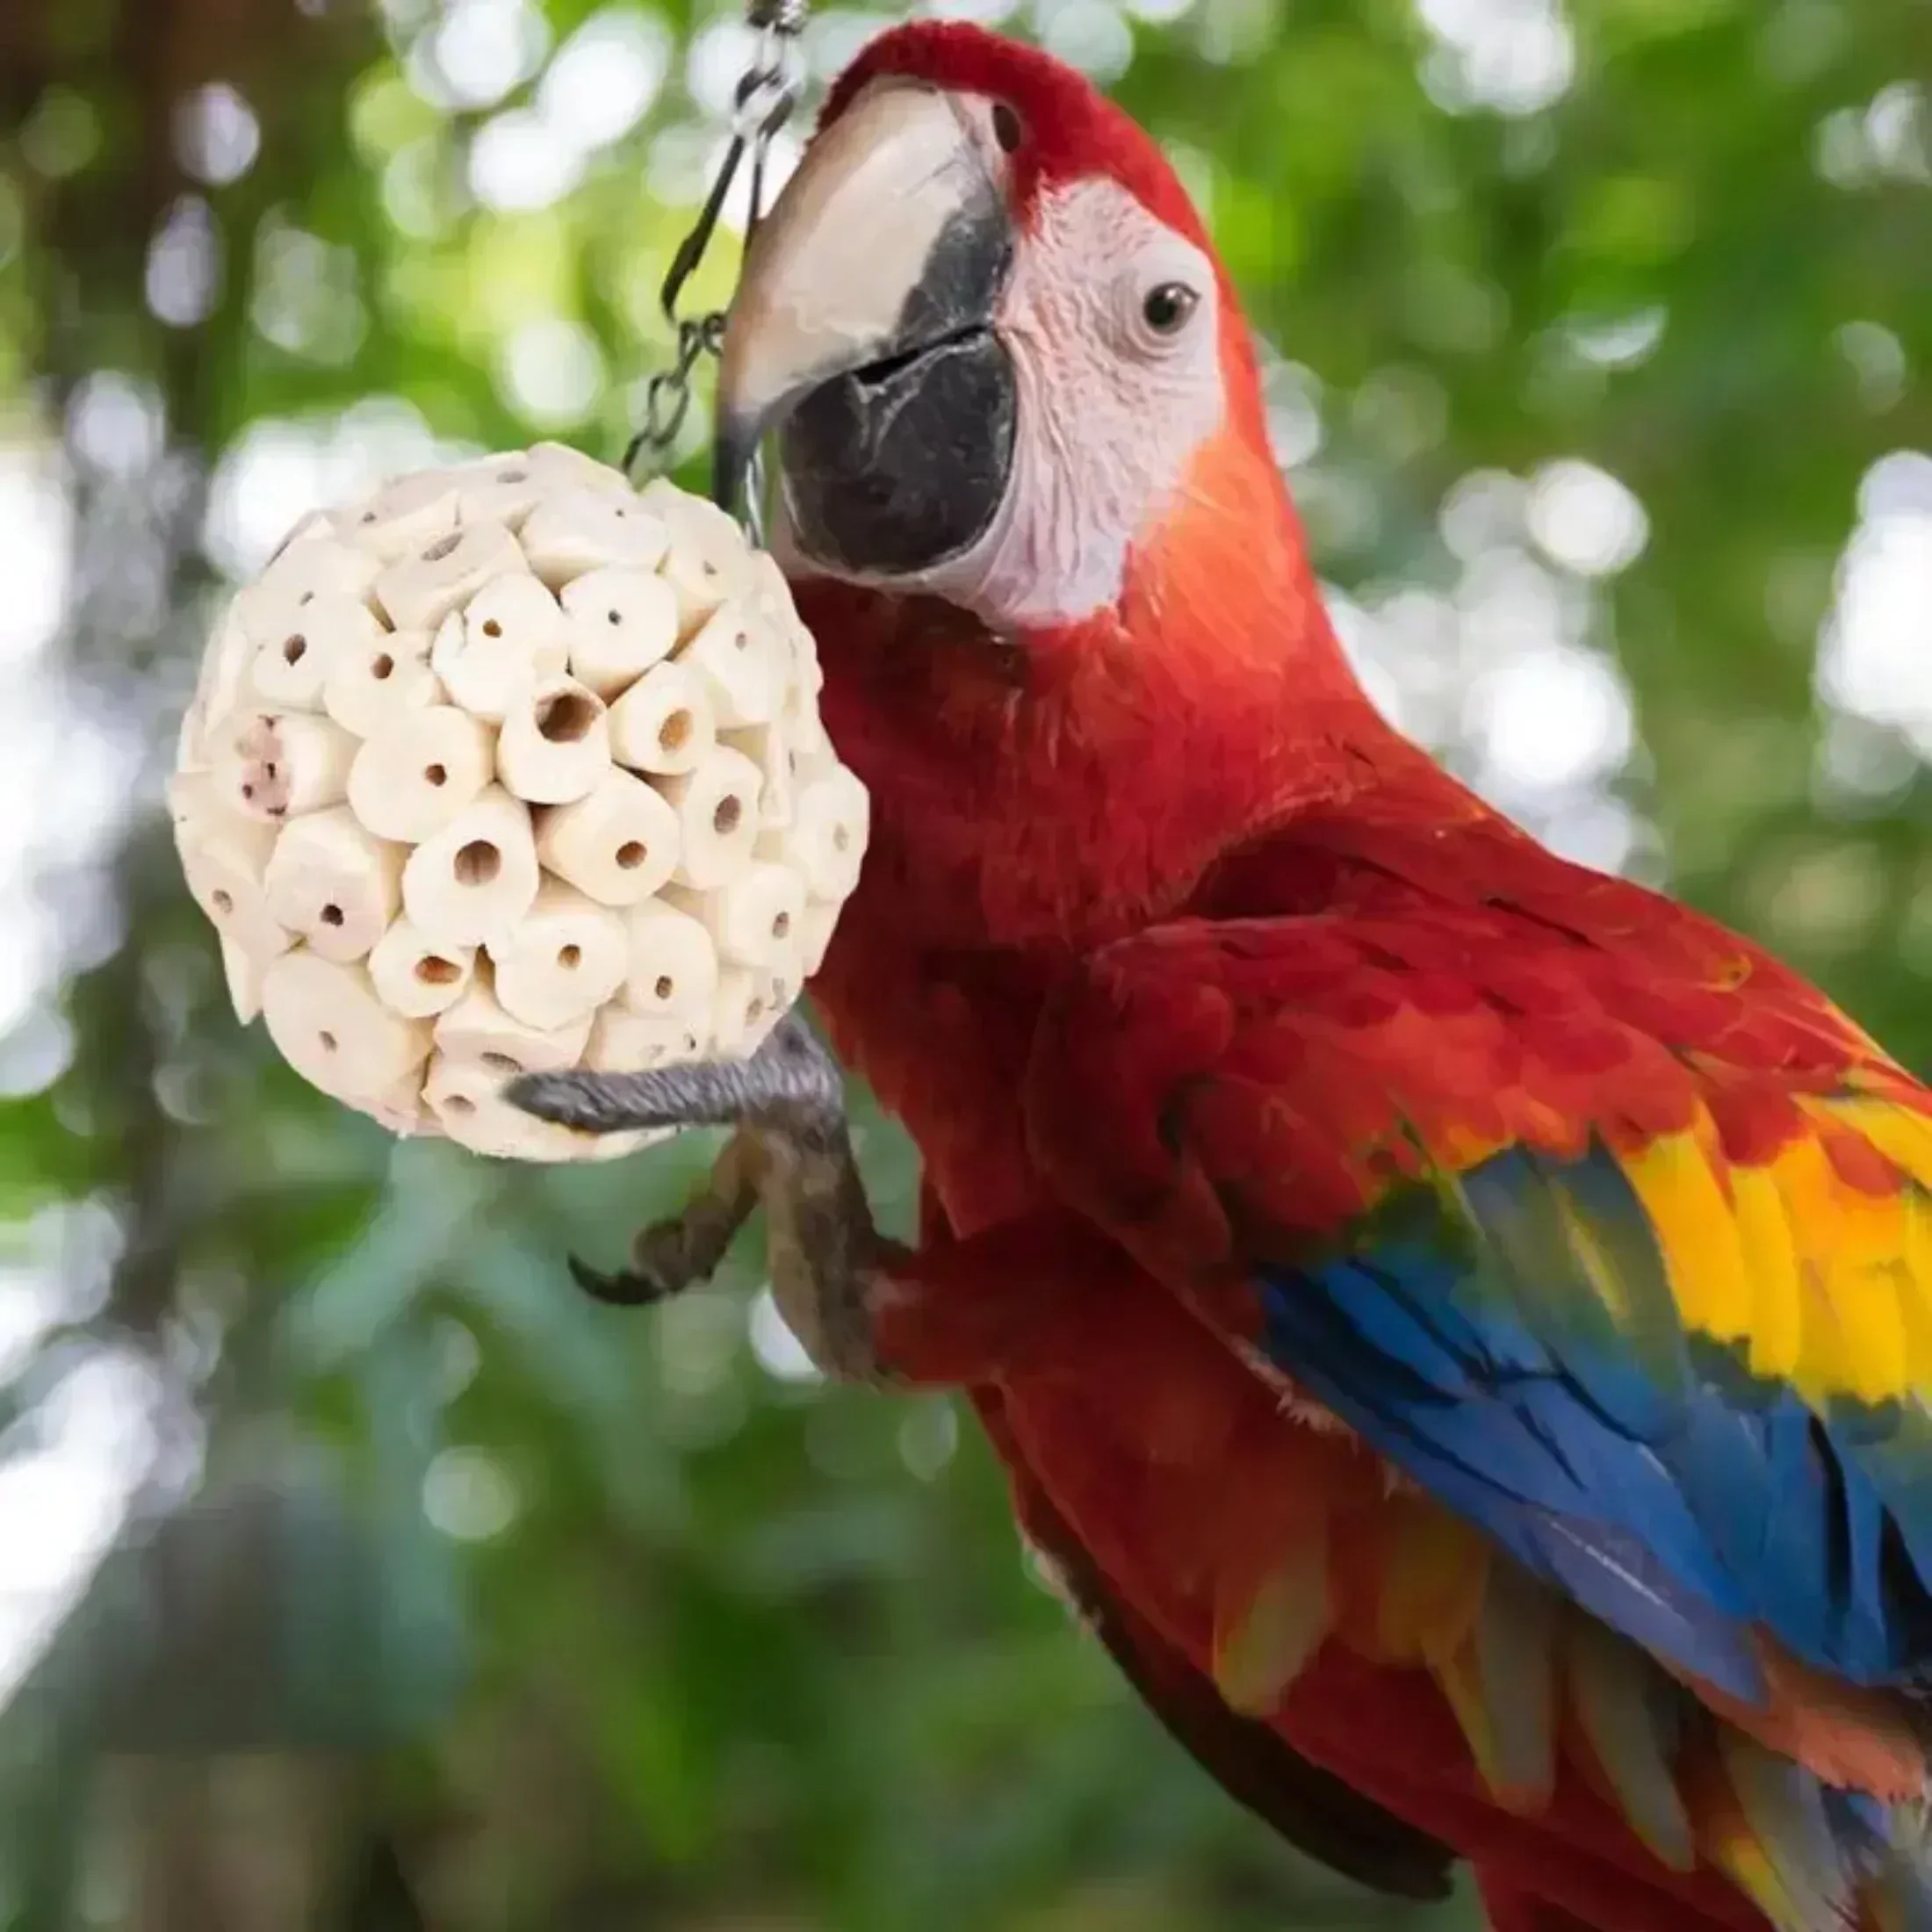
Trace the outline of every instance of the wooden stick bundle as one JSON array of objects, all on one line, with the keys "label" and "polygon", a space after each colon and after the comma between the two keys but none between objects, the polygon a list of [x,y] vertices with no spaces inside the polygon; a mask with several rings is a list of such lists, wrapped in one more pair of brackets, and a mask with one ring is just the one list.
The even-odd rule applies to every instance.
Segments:
[{"label": "wooden stick bundle", "polygon": [[615,1071],[752,1050],[815,970],[858,875],[869,827],[865,789],[837,760],[817,714],[818,654],[778,571],[716,507],[660,480],[636,493],[619,473],[559,444],[543,444],[386,482],[362,500],[306,516],[216,624],[180,733],[169,805],[189,890],[218,932],[222,974],[238,1019],[262,1017],[278,1053],[314,1085],[400,1133],[442,1134],[480,1155],[548,1161],[612,1157],[660,1135],[585,1136],[536,1121],[500,1099],[515,1074],[586,1065]]}]

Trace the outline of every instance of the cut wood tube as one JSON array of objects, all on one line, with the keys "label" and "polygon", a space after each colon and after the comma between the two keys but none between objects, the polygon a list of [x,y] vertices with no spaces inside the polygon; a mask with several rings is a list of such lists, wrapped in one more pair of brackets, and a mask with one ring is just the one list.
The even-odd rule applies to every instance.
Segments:
[{"label": "cut wood tube", "polygon": [[[255,821],[240,817],[220,780],[212,772],[178,769],[166,782],[164,792],[169,815],[179,838],[182,827],[205,821],[234,818],[253,836],[259,832]],[[272,844],[272,832],[267,835],[265,847]]]},{"label": "cut wood tube", "polygon": [[517,652],[539,672],[564,670],[567,659],[568,629],[562,608],[553,594],[533,576],[519,574],[494,579],[473,596],[462,611],[465,643],[473,648],[501,641]]},{"label": "cut wood tube", "polygon": [[445,616],[499,576],[526,572],[528,567],[515,538],[500,524],[479,523],[449,532],[382,569],[371,586],[373,596],[394,629],[435,629]]},{"label": "cut wood tube", "polygon": [[786,663],[789,703],[802,698],[809,705],[822,688],[823,679],[815,638],[799,617],[787,582],[775,559],[768,551],[751,552],[753,587],[749,602],[776,635]]},{"label": "cut wood tube", "polygon": [[640,1130],[599,1135],[544,1121],[514,1106],[501,1095],[504,1077],[481,1064],[438,1053],[431,1062],[423,1095],[439,1127],[451,1140],[481,1156],[551,1162],[602,1161],[623,1157],[670,1136],[666,1130]]},{"label": "cut wood tube", "polygon": [[581,799],[544,811],[536,828],[540,862],[550,871],[605,906],[624,907],[647,900],[668,881],[677,861],[679,828],[676,812],[648,783],[612,766],[601,775],[592,790]]},{"label": "cut wood tube", "polygon": [[268,564],[272,565],[291,551],[304,544],[321,540],[338,541],[341,535],[327,509],[315,509],[306,513],[295,523],[270,554]]},{"label": "cut wood tube", "polygon": [[233,609],[245,628],[254,634],[276,620],[273,614],[292,603],[298,609],[322,595],[344,595],[369,601],[382,563],[375,555],[331,537],[317,535],[290,541],[254,581],[238,592]]},{"label": "cut wood tube", "polygon": [[705,1024],[717,994],[719,964],[716,948],[704,922],[660,900],[635,908],[627,917],[628,964],[621,998],[624,1005],[642,1016],[666,1023]]},{"label": "cut wood tube", "polygon": [[602,463],[568,444],[545,439],[532,444],[523,457],[547,490],[570,486],[632,499],[637,494],[628,477],[615,466]]},{"label": "cut wood tube", "polygon": [[663,520],[672,538],[660,569],[678,598],[681,637],[690,637],[726,600],[756,588],[745,537],[732,518],[717,506],[681,491],[667,479],[654,479],[638,493],[638,500]]},{"label": "cut wood tube", "polygon": [[776,619],[776,625],[789,649],[790,688],[808,703],[814,703],[825,682],[814,634],[794,615]]},{"label": "cut wood tube", "polygon": [[338,594],[320,593],[304,606],[292,600],[270,609],[271,620],[260,638],[251,660],[249,681],[256,695],[270,703],[311,710],[322,710],[325,683],[333,667],[344,660],[379,649],[386,634],[371,610],[356,599]]},{"label": "cut wood tube", "polygon": [[579,487],[551,493],[527,516],[520,533],[521,548],[537,575],[554,591],[594,569],[610,566],[652,570],[665,555],[671,538],[663,521],[632,496]]},{"label": "cut wood tube", "polygon": [[744,967],[727,967],[721,971],[713,1003],[710,1038],[706,1054],[724,1059],[748,1055],[783,1015],[784,1006],[780,1004],[771,975]]},{"label": "cut wood tube", "polygon": [[748,551],[750,590],[748,599],[760,614],[778,626],[782,631],[803,631],[789,584],[775,558],[768,551]]},{"label": "cut wood tube", "polygon": [[491,944],[496,1000],[512,1018],[545,1030],[565,1026],[590,1014],[615,994],[625,977],[629,954],[625,925],[618,913],[599,905],[560,880],[544,880],[530,912],[507,936]]},{"label": "cut wood tube", "polygon": [[680,636],[687,638],[696,632],[728,599],[748,588],[739,559],[695,550],[681,540],[675,543],[661,566],[661,573],[678,600]]},{"label": "cut wood tube", "polygon": [[660,475],[648,479],[636,492],[637,501],[661,519],[680,539],[726,556],[743,556],[750,554],[744,533],[733,517],[706,497],[696,495],[680,487],[668,476]]},{"label": "cut wood tube", "polygon": [[628,495],[631,486],[621,473],[559,443],[539,443],[526,451],[504,453],[465,466],[455,473],[458,487],[458,518],[465,524],[492,520],[517,531],[538,501],[564,485]]},{"label": "cut wood tube", "polygon": [[403,908],[415,926],[438,945],[469,946],[502,938],[528,913],[536,898],[540,872],[526,806],[494,784],[438,833],[415,848],[405,864],[402,881]]},{"label": "cut wood tube", "polygon": [[481,589],[461,613],[451,613],[436,630],[430,664],[455,702],[474,715],[499,724],[535,681],[565,674],[568,659],[568,633],[564,613],[549,591],[532,576],[498,577]]},{"label": "cut wood tube", "polygon": [[690,1022],[669,1021],[619,1007],[610,1007],[596,1015],[582,1064],[601,1072],[645,1071],[666,1064],[697,1059],[705,1050],[705,1042]]},{"label": "cut wood tube", "polygon": [[816,898],[840,902],[850,894],[859,877],[869,834],[869,797],[863,784],[847,768],[833,764],[800,784],[795,799],[793,824],[784,837],[789,861],[802,870],[809,894]]},{"label": "cut wood tube", "polygon": [[219,943],[226,985],[236,1019],[246,1027],[260,1014],[262,1005],[262,990],[269,959],[253,955],[227,937],[220,936]]},{"label": "cut wood tube", "polygon": [[795,803],[795,775],[798,761],[782,724],[771,724],[719,732],[720,742],[747,757],[759,768],[762,781],[759,816],[763,830],[782,829],[792,822]]},{"label": "cut wood tube", "polygon": [[262,880],[276,839],[273,826],[223,812],[177,821],[177,839],[184,876],[191,896],[223,938],[254,957],[267,959],[293,945],[294,935],[273,916]]},{"label": "cut wood tube", "polygon": [[716,741],[715,723],[709,690],[695,672],[678,663],[666,661],[647,671],[610,706],[609,728],[613,754],[618,763],[634,769],[667,775],[690,772],[711,752]]},{"label": "cut wood tube", "polygon": [[677,603],[671,588],[655,573],[634,569],[600,568],[579,577],[561,591],[561,604],[568,624],[570,670],[580,681],[608,701],[615,698],[674,650],[678,638]]},{"label": "cut wood tube", "polygon": [[817,718],[818,698],[823,690],[824,678],[813,637],[800,624],[791,630],[792,660],[791,677],[787,696],[789,708],[807,710]]},{"label": "cut wood tube", "polygon": [[500,1092],[506,1077],[476,1061],[457,1058],[439,1050],[432,1058],[423,1092],[424,1100],[448,1138],[474,1152],[491,1157],[556,1162],[584,1157],[594,1137],[537,1118],[506,1100]]},{"label": "cut wood tube", "polygon": [[785,653],[775,633],[741,600],[735,599],[718,609],[686,646],[679,660],[703,678],[711,699],[714,716],[721,729],[768,724],[778,717],[786,691]]},{"label": "cut wood tube", "polygon": [[804,989],[804,975],[796,959],[782,972],[768,976],[767,985],[770,1018],[767,1026],[760,1030],[759,1038],[797,1002]]},{"label": "cut wood tube", "polygon": [[589,1015],[561,1027],[547,1029],[526,1026],[507,1014],[497,999],[486,962],[479,961],[471,982],[457,1002],[438,1018],[434,1027],[437,1048],[451,1058],[479,1063],[499,1083],[523,1072],[559,1071],[578,1065],[592,1029]]},{"label": "cut wood tube", "polygon": [[758,802],[761,781],[756,767],[740,753],[716,746],[693,773],[659,779],[657,788],[675,810],[679,822],[679,858],[672,877],[676,883],[701,890],[713,890],[745,871],[751,863],[758,833]]},{"label": "cut wood tube", "polygon": [[216,765],[231,805],[260,819],[275,821],[334,805],[346,796],[347,776],[358,746],[350,735],[324,718],[291,710],[252,710],[235,714],[225,732],[225,748]]},{"label": "cut wood tube", "polygon": [[[499,624],[487,635],[479,626],[468,630],[464,613],[451,613],[435,632],[430,652],[430,667],[451,700],[472,716],[498,726],[524,692],[541,677],[563,674],[568,652],[560,645],[542,662],[506,633]],[[530,579],[541,595],[550,595]]]},{"label": "cut wood tube", "polygon": [[808,898],[800,921],[799,972],[802,978],[809,980],[819,971],[842,911],[842,903]]},{"label": "cut wood tube", "polygon": [[445,1138],[440,1121],[424,1105],[422,1092],[423,1075],[421,1068],[406,1076],[388,1093],[360,1103],[360,1108],[389,1131],[401,1137]]},{"label": "cut wood tube", "polygon": [[783,864],[754,861],[747,869],[714,891],[693,892],[674,886],[666,888],[665,902],[703,925],[724,962],[761,968],[775,973],[796,970],[801,944],[799,930],[805,901],[804,883],[795,868]]},{"label": "cut wood tube", "polygon": [[808,766],[836,762],[836,753],[825,732],[815,695],[797,682],[789,687],[781,715],[781,724],[795,759],[797,776],[803,781]]},{"label": "cut wood tube", "polygon": [[357,1105],[386,1098],[429,1055],[432,1042],[429,1023],[396,1015],[382,1005],[363,966],[328,961],[303,948],[284,954],[267,969],[263,987],[263,1018],[277,1049],[296,1071],[323,1092]]},{"label": "cut wood tube", "polygon": [[430,471],[401,477],[380,488],[358,506],[336,513],[333,521],[343,537],[387,563],[425,548],[457,527],[459,489],[455,476],[448,471]]},{"label": "cut wood tube", "polygon": [[587,796],[612,765],[608,716],[602,700],[573,679],[550,678],[528,688],[505,717],[496,748],[496,774],[511,794],[531,804],[566,804]]},{"label": "cut wood tube", "polygon": [[792,586],[784,580],[784,572],[770,551],[752,551],[752,588],[745,599],[782,639],[787,654],[799,667],[818,667],[819,646],[798,613],[798,606],[792,600]]},{"label": "cut wood tube", "polygon": [[376,943],[368,959],[369,974],[379,996],[390,1009],[415,1018],[429,1018],[446,1012],[464,996],[474,975],[475,952],[472,948],[439,948],[406,917],[398,917]]},{"label": "cut wood tube", "polygon": [[538,475],[524,453],[512,452],[466,465],[455,472],[458,493],[458,518],[461,526],[492,522],[515,532],[551,486]]},{"label": "cut wood tube", "polygon": [[436,704],[400,712],[386,720],[356,752],[347,782],[347,800],[360,822],[377,836],[415,843],[435,835],[474,803],[492,780],[495,752],[494,735],[486,725],[453,706]]},{"label": "cut wood tube", "polygon": [[293,819],[280,833],[264,869],[263,884],[272,914],[325,958],[345,962],[365,957],[384,933],[400,907],[400,880],[407,848],[378,839],[364,828],[350,808],[340,806]]},{"label": "cut wood tube", "polygon": [[177,773],[205,775],[211,769],[213,754],[207,741],[206,720],[198,699],[191,699],[184,712],[177,737],[174,770]]},{"label": "cut wood tube", "polygon": [[417,711],[439,701],[443,689],[429,662],[432,635],[426,631],[385,631],[376,625],[374,635],[358,646],[339,650],[331,660],[322,689],[322,707],[333,721],[359,738],[372,737],[405,712]]},{"label": "cut wood tube", "polygon": [[199,669],[191,711],[198,710],[200,726],[196,751],[198,763],[206,768],[219,756],[218,738],[220,727],[242,700],[249,671],[256,646],[232,604],[220,620]]}]

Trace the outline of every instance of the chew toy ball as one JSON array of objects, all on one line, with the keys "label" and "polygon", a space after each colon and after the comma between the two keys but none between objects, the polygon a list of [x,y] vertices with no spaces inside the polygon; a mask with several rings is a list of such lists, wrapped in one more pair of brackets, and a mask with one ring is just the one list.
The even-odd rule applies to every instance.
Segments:
[{"label": "chew toy ball", "polygon": [[751,1052],[815,971],[866,847],[868,794],[835,755],[819,722],[817,652],[775,566],[717,508],[660,479],[636,493],[620,472],[557,444],[400,477],[357,503],[307,517],[219,621],[184,724],[169,802],[189,890],[219,932],[231,997],[244,1024],[261,1013],[278,1052],[313,1085],[400,1133],[439,1132],[483,1154],[552,1161],[618,1154],[655,1135],[588,1136],[528,1116],[497,1097],[514,1073],[575,1067],[615,1071]]}]

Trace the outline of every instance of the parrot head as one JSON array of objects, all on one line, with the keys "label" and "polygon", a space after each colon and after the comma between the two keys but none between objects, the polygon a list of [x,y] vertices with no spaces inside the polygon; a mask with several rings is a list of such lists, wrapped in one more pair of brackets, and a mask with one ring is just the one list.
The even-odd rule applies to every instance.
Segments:
[{"label": "parrot head", "polygon": [[1192,497],[1249,499],[1275,491],[1255,362],[1237,304],[1192,204],[1152,138],[1071,68],[1039,52],[967,25],[917,23],[876,39],[837,83],[802,165],[752,242],[724,344],[719,424],[720,493],[732,494],[750,449],[775,429],[782,541],[809,567],[845,580],[940,595],[1005,630],[1067,624],[1119,602],[1138,551],[1157,544],[1164,521]]},{"label": "parrot head", "polygon": [[774,439],[776,487],[770,542],[823,657],[825,723],[874,797],[872,840],[852,934],[888,921],[946,944],[1091,942],[1180,898],[1218,855],[1297,794],[1328,796],[1364,765],[1357,746],[1381,728],[1336,644],[1271,445],[1256,355],[1235,291],[1180,181],[1152,138],[1071,68],[1043,53],[967,24],[917,22],[875,39],[836,83],[799,165],[751,238],[724,337],[718,389],[717,494],[732,501],[752,450]]}]

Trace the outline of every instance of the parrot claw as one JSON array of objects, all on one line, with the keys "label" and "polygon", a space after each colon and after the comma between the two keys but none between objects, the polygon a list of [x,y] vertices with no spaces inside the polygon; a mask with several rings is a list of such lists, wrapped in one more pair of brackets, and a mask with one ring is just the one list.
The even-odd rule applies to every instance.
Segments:
[{"label": "parrot claw", "polygon": [[666,1290],[652,1279],[628,1269],[610,1273],[595,1270],[574,1255],[566,1255],[566,1266],[574,1282],[591,1298],[609,1306],[630,1307],[647,1306],[666,1298]]},{"label": "parrot claw", "polygon": [[522,1076],[506,1085],[505,1097],[538,1117],[600,1134],[646,1127],[732,1126],[736,1128],[701,1190],[680,1215],[641,1229],[634,1242],[630,1269],[605,1275],[570,1257],[569,1270],[581,1289],[608,1305],[645,1306],[672,1297],[714,1274],[753,1209],[763,1208],[773,1293],[784,1319],[822,1372],[838,1380],[883,1380],[872,1338],[873,1285],[896,1250],[876,1229],[851,1150],[838,1065],[794,1008],[747,1061],[697,1063],[630,1074],[577,1071]]}]

